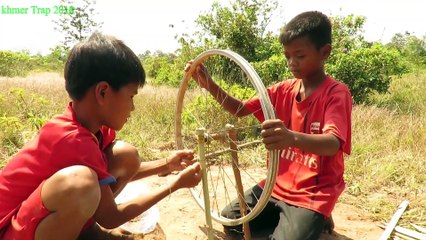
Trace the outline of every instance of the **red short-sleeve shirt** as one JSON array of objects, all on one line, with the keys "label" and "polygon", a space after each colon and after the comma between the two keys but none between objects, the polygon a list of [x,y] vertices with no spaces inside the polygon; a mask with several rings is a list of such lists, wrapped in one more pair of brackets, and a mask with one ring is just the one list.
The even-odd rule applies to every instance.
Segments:
[{"label": "red short-sleeve shirt", "polygon": [[[343,178],[344,168],[344,153],[350,154],[351,146],[351,122],[352,98],[347,86],[328,76],[326,80],[309,96],[301,102],[296,99],[301,85],[301,79],[288,80],[271,86],[267,90],[278,117],[290,130],[311,134],[333,133],[340,141],[340,148],[334,156],[321,156],[292,147],[280,151],[279,171],[273,191],[272,196],[290,204],[310,209],[320,213],[326,216],[330,216],[335,204],[345,185]],[[262,123],[264,120],[263,113],[259,111],[260,107],[259,99],[253,99],[245,103],[246,108],[252,112]],[[261,181],[260,186],[265,184]]]},{"label": "red short-sleeve shirt", "polygon": [[75,165],[82,165],[90,167],[97,173],[100,184],[109,184],[115,182],[115,178],[108,173],[108,163],[104,150],[115,138],[115,131],[104,126],[100,130],[97,134],[97,137],[84,127],[76,120],[74,112],[70,104],[67,108],[64,114],[54,117],[41,128],[37,137],[24,146],[9,162],[4,169],[0,171],[0,229],[7,225],[11,218],[19,208],[21,203],[45,180],[61,169]]}]

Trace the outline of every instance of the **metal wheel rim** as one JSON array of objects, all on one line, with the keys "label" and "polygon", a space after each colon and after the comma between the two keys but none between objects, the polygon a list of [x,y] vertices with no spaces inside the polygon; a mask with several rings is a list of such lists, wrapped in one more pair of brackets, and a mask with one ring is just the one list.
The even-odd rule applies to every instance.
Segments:
[{"label": "metal wheel rim", "polygon": [[[183,105],[183,99],[193,72],[194,72],[196,66],[203,62],[210,56],[219,55],[227,57],[237,63],[242,70],[246,73],[256,91],[261,103],[261,107],[263,111],[265,120],[271,119],[275,119],[275,113],[268,94],[264,85],[254,68],[242,57],[238,54],[230,50],[214,49],[202,52],[194,59],[190,69],[185,74],[181,83],[177,99],[177,104],[175,122],[175,141],[178,149],[184,149],[182,138],[181,127],[181,116]],[[278,170],[278,150],[269,150],[269,157],[270,155],[265,185],[263,191],[255,207],[248,214],[237,219],[230,219],[220,216],[221,213],[211,212],[212,219],[223,225],[233,226],[242,224],[248,222],[254,218],[263,210],[271,196],[272,190],[275,183]],[[199,206],[204,210],[205,208],[204,203],[201,198],[196,197],[196,195],[191,188],[191,193]]]}]

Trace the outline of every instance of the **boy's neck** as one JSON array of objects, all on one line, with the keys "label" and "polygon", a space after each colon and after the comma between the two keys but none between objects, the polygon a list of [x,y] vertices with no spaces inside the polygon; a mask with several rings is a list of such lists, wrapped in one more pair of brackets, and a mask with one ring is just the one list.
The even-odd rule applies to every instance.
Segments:
[{"label": "boy's neck", "polygon": [[299,93],[297,97],[298,100],[301,101],[310,96],[321,84],[327,77],[327,75],[323,72],[325,71],[322,71],[318,73],[318,74],[310,76],[311,77],[302,79],[302,83],[300,89],[299,88]]},{"label": "boy's neck", "polygon": [[301,80],[305,89],[316,89],[327,77],[327,76],[324,71],[321,71],[317,73]]},{"label": "boy's neck", "polygon": [[78,122],[84,127],[94,134],[96,134],[99,130],[101,126],[100,125],[97,120],[93,118],[95,114],[92,114],[95,112],[91,108],[82,102],[80,101],[72,101],[72,107],[74,111],[77,122]]}]

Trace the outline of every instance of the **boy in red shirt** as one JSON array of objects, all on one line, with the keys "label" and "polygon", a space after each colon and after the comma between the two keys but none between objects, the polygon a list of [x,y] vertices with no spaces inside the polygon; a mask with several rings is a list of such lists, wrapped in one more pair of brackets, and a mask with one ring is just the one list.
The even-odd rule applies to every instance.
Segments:
[{"label": "boy in red shirt", "polygon": [[[261,214],[250,222],[250,230],[274,229],[268,239],[285,240],[318,239],[326,224],[328,220],[338,198],[345,186],[343,178],[344,168],[343,153],[350,154],[351,144],[351,122],[352,98],[347,86],[335,80],[324,72],[324,64],[331,52],[331,23],[325,14],[316,11],[302,13],[291,20],[282,30],[280,39],[288,65],[295,78],[272,85],[267,90],[272,103],[276,112],[277,120],[264,120],[259,99],[253,99],[243,102],[231,97],[213,82],[203,65],[197,67],[193,75],[200,86],[206,88],[225,109],[236,116],[241,117],[253,113],[263,125],[261,133],[266,149],[280,149],[279,171],[270,201]],[[245,193],[246,203],[256,202],[262,192],[264,180]],[[239,204],[236,200],[222,211],[222,215],[231,218],[240,216]],[[228,231],[241,231],[241,226],[224,228]]]},{"label": "boy in red shirt", "polygon": [[[145,74],[139,59],[123,42],[113,37],[95,33],[86,41],[78,44],[71,50],[64,71],[66,89],[71,100],[64,114],[55,117],[44,125],[36,138],[23,147],[0,173],[0,239],[38,240],[113,239],[132,239],[131,235],[117,227],[137,216],[177,189],[196,186],[200,180],[200,164],[192,163],[193,153],[185,150],[176,152],[167,158],[149,162],[141,162],[136,148],[127,143],[115,140],[115,131],[121,129],[134,109],[133,98],[145,81]],[[114,199],[129,181],[152,175],[176,171],[180,171],[170,186],[163,186],[154,190],[147,195],[116,206]]]}]

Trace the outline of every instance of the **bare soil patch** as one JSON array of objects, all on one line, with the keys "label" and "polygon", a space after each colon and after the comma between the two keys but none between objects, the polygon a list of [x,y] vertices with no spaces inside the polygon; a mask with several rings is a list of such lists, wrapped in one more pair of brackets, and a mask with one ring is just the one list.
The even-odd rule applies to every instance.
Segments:
[{"label": "bare soil patch", "polygon": [[[205,216],[203,210],[200,208],[192,197],[190,191],[186,189],[179,189],[169,198],[164,199],[156,205],[160,208],[160,220],[155,231],[146,235],[143,239],[164,240],[162,239],[195,240],[208,240]],[[333,234],[323,234],[320,240],[375,240],[379,238],[383,230],[378,227],[378,223],[373,222],[360,214],[360,210],[350,205],[338,203],[333,213],[335,225],[335,230]],[[153,176],[144,180],[151,188],[155,188],[161,185],[167,184],[167,177],[161,177]],[[215,239],[223,240],[232,239],[226,237],[220,224],[213,222]],[[266,239],[264,238],[255,238],[254,236],[253,240]]]}]

